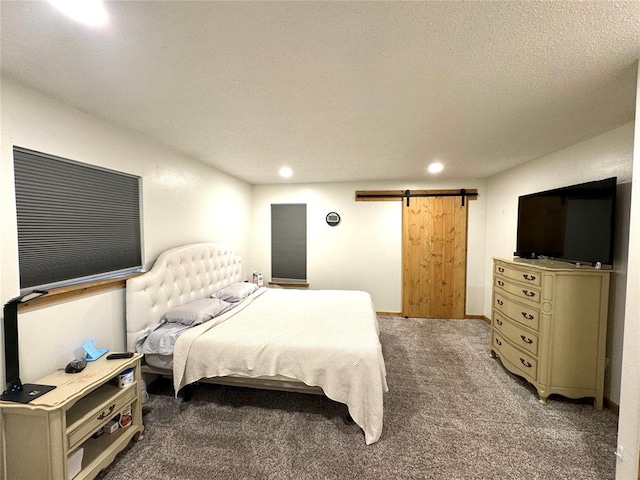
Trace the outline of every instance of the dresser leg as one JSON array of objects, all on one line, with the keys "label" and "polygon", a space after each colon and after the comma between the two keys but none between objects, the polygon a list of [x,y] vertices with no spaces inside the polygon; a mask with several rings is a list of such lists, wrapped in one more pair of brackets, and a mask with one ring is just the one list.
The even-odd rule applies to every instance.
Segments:
[{"label": "dresser leg", "polygon": [[490,350],[490,358],[494,358],[493,359],[497,358],[497,356],[494,350]]}]

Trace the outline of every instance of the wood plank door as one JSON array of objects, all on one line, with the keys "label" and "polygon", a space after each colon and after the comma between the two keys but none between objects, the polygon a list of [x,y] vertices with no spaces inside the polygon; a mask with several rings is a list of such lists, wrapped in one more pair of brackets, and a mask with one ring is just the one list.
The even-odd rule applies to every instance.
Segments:
[{"label": "wood plank door", "polygon": [[457,319],[464,318],[466,293],[467,212],[467,201],[463,202],[460,196],[411,197],[409,206],[403,204],[403,315],[409,317]]}]

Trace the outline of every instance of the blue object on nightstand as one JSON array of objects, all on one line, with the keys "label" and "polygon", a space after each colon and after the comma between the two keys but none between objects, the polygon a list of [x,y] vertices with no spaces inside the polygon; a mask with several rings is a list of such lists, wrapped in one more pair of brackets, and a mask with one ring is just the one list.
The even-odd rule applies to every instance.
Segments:
[{"label": "blue object on nightstand", "polygon": [[81,346],[86,353],[85,359],[88,361],[95,361],[106,353],[108,352],[108,348],[96,349],[94,340],[90,340]]}]

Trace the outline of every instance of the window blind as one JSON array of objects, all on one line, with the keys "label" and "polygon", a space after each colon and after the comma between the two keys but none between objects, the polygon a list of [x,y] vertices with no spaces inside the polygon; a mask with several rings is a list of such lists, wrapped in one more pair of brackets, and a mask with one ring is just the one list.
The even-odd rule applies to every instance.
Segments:
[{"label": "window blind", "polygon": [[271,204],[271,211],[271,269],[273,279],[306,281],[307,275],[307,235],[306,204]]},{"label": "window blind", "polygon": [[141,268],[140,204],[140,181],[139,177],[89,165],[17,147],[13,148],[17,216],[20,283],[21,290],[64,285],[134,271]]}]

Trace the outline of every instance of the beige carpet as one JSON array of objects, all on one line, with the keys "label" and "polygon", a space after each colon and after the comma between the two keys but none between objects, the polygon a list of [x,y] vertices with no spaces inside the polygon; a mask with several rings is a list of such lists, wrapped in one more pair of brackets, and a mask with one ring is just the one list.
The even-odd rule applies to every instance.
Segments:
[{"label": "beige carpet", "polygon": [[385,424],[380,442],[367,447],[361,430],[347,419],[346,407],[320,396],[206,385],[199,385],[189,403],[174,398],[170,382],[161,381],[149,386],[150,400],[144,407],[145,439],[123,452],[99,478],[111,480],[138,479],[448,479],[558,479],[605,480],[614,478],[617,417],[609,411],[597,412],[590,401],[571,401],[553,395],[546,406],[540,405],[531,386],[504,370],[499,361],[489,358],[489,325],[479,320],[433,320],[380,317],[381,336],[387,368],[390,392],[385,396]]}]

